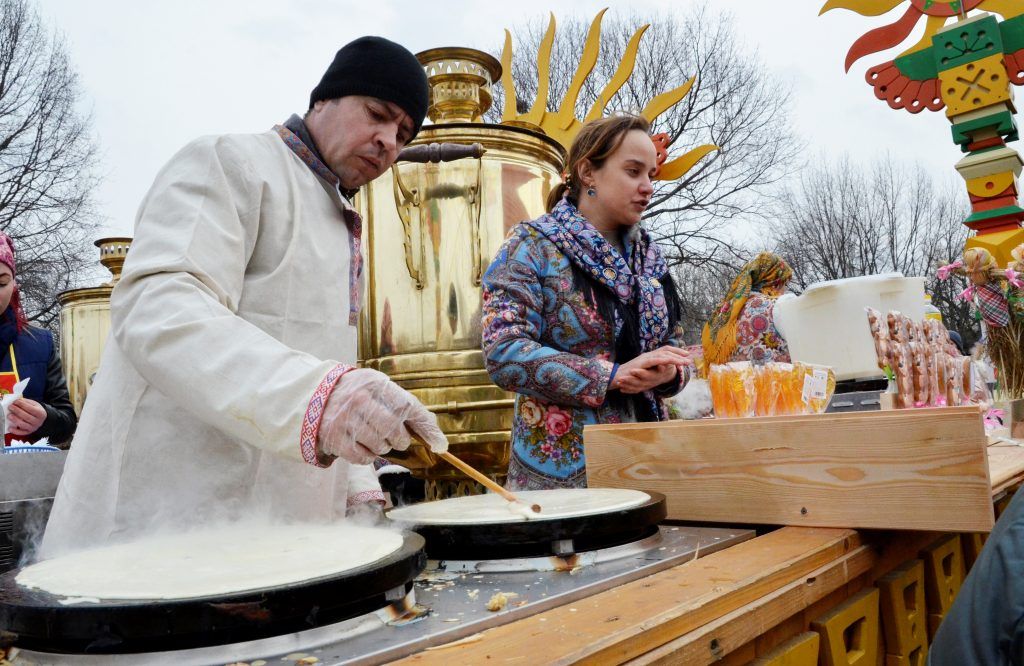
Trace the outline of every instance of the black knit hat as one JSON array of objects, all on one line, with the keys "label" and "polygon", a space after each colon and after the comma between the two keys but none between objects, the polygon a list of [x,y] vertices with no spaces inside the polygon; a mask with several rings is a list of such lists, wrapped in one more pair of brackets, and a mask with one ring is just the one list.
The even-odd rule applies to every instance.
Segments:
[{"label": "black knit hat", "polygon": [[380,37],[367,36],[356,39],[340,49],[318,85],[313,90],[310,97],[310,109],[318,101],[338,98],[350,95],[360,95],[373,97],[395,103],[409,115],[414,125],[413,137],[419,131],[427,110],[429,93],[427,80],[423,67],[412,53],[401,45]]}]

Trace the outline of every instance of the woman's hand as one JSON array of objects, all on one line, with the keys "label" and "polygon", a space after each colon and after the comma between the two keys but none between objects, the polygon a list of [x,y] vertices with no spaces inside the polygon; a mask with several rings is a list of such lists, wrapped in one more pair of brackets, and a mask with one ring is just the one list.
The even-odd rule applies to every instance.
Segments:
[{"label": "woman's hand", "polygon": [[682,366],[693,364],[687,352],[679,348],[671,346],[664,346],[655,350],[643,354],[619,367],[609,387],[627,394],[635,394],[651,390],[674,379]]},{"label": "woman's hand", "polygon": [[47,414],[45,408],[38,402],[24,398],[19,398],[9,405],[7,416],[8,431],[15,436],[26,437],[38,430],[44,424]]}]

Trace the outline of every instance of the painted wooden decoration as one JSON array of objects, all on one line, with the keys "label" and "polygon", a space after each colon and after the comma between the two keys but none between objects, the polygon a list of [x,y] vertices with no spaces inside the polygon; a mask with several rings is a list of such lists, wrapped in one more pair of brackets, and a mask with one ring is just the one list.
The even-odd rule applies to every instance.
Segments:
[{"label": "painted wooden decoration", "polygon": [[[1020,175],[1021,157],[1005,143],[1018,139],[1012,84],[1024,84],[1024,4],[1018,0],[828,0],[821,12],[842,8],[873,17],[909,4],[897,22],[869,31],[855,42],[846,56],[846,70],[861,58],[901,44],[923,18],[926,22],[923,37],[892,61],[871,67],[866,75],[877,96],[894,108],[916,113],[926,108],[937,111],[944,108],[952,126],[952,139],[968,154],[956,167],[968,183],[973,213],[964,223],[978,234],[968,242],[968,247],[985,247],[1002,266],[1010,260],[1009,252],[1024,241],[1024,210],[1018,203],[1015,179]],[[979,180],[996,179],[1004,186],[978,187]],[[991,234],[999,236],[979,241],[977,237]],[[973,10],[982,12],[969,17],[968,13]],[[1001,23],[995,14],[1003,15]]]},{"label": "painted wooden decoration", "polygon": [[946,116],[952,118],[969,112],[988,108],[1000,102],[1009,101],[1011,97],[1011,91],[1003,61],[1002,55],[998,54],[941,71],[939,75],[943,98],[946,103]]},{"label": "painted wooden decoration", "polygon": [[[1007,75],[1018,85],[1024,83],[1024,4],[1016,0],[829,0],[822,8],[821,13],[835,9],[847,9],[865,16],[879,16],[905,4],[909,5],[895,22],[869,31],[856,41],[848,51],[845,63],[847,71],[860,59],[901,44],[908,39],[923,18],[925,22],[924,36],[893,60],[870,67],[866,76],[877,97],[888,102],[891,107],[917,113],[925,109],[940,110],[949,103],[939,93],[939,72],[989,55],[996,55],[1003,60]],[[960,20],[975,9],[1001,14],[1006,19],[976,41],[977,32],[968,34],[967,39],[957,43],[964,30]],[[955,22],[958,32],[951,34],[942,32],[951,20]],[[937,46],[936,39],[946,41]],[[955,42],[947,49],[946,42]]]},{"label": "painted wooden decoration", "polygon": [[869,68],[866,77],[877,98],[886,101],[890,107],[916,113],[925,109],[944,110],[951,123],[952,139],[967,155],[955,165],[966,183],[973,212],[963,223],[976,233],[966,243],[964,258],[940,270],[940,278],[954,270],[970,277],[972,285],[962,296],[973,302],[988,329],[988,352],[998,367],[1001,385],[1011,399],[1024,397],[1024,283],[1018,276],[1017,253],[1024,252],[1024,208],[1020,207],[1017,180],[1024,165],[1018,152],[1005,144],[1018,140],[1013,85],[1024,85],[1024,0],[828,0],[820,12],[843,8],[868,16],[877,16],[909,4],[897,21],[870,31],[854,42],[846,56],[847,72],[857,60],[903,43],[922,19],[926,20],[923,37],[893,60]]}]

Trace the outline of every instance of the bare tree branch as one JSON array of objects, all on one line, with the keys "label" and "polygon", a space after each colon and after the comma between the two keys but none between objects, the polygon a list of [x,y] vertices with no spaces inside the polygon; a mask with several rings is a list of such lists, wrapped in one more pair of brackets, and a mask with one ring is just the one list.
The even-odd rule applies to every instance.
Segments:
[{"label": "bare tree branch", "polygon": [[[671,265],[702,266],[708,262],[726,264],[744,251],[732,231],[737,224],[765,219],[772,206],[768,191],[790,172],[802,147],[789,124],[790,90],[769,75],[757,52],[739,42],[732,17],[699,7],[682,19],[673,15],[605,17],[602,25],[601,50],[596,66],[582,89],[576,108],[576,117],[584,117],[616,70],[631,36],[645,22],[651,25],[642,38],[633,75],[608,104],[607,112],[640,112],[653,97],[683,84],[693,75],[697,78],[687,98],[658,118],[653,131],[668,133],[673,141],[669,159],[699,144],[714,143],[722,149],[705,158],[679,181],[659,183],[644,224],[665,247]],[[552,51],[548,110],[557,109],[572,79],[593,17],[560,18]],[[537,94],[537,51],[547,26],[547,17],[538,17],[513,29],[513,75],[519,112],[527,111]],[[498,85],[495,91],[495,103],[484,119],[499,123],[506,93]]]},{"label": "bare tree branch", "polygon": [[902,166],[889,157],[876,161],[869,169],[860,168],[844,157],[830,164],[823,160],[803,173],[797,185],[783,189],[777,198],[777,215],[766,227],[778,253],[787,258],[795,272],[794,283],[800,289],[818,281],[890,272],[923,277],[934,304],[942,311],[946,327],[959,331],[966,345],[972,345],[981,333],[968,305],[956,297],[967,285],[959,278],[940,283],[935,276],[937,267],[961,256],[969,230],[961,223],[969,214],[969,206],[962,188],[952,182],[939,189],[921,165]]},{"label": "bare tree branch", "polygon": [[56,295],[77,285],[78,277],[90,272],[93,256],[86,248],[98,225],[92,194],[99,180],[95,172],[97,154],[90,132],[91,119],[78,110],[81,92],[77,76],[69,60],[61,34],[49,34],[28,0],[0,0],[0,228],[14,239],[18,254],[18,281],[29,317],[41,326],[55,327],[59,312]]}]

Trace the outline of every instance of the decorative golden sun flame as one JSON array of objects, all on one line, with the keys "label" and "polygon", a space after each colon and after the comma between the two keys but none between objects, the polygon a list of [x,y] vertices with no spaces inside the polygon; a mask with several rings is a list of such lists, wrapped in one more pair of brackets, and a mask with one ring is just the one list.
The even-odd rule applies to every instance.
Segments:
[{"label": "decorative golden sun flame", "polygon": [[[537,55],[538,85],[536,97],[530,110],[522,114],[517,113],[514,83],[512,77],[512,37],[509,31],[505,29],[505,41],[501,61],[503,71],[501,80],[506,93],[502,119],[502,123],[519,124],[539,129],[568,149],[584,123],[602,116],[610,100],[632,75],[641,37],[650,25],[641,26],[631,37],[617,69],[583,119],[575,117],[575,109],[581,89],[597,62],[600,45],[600,26],[607,8],[599,12],[590,26],[577,69],[557,111],[551,112],[546,109],[550,83],[550,61],[555,32],[555,19],[552,13]],[[662,165],[656,180],[675,180],[687,172],[702,158],[719,147],[705,143]],[[691,78],[681,86],[652,98],[639,114],[651,122],[683,99],[691,89],[695,79]]]}]

